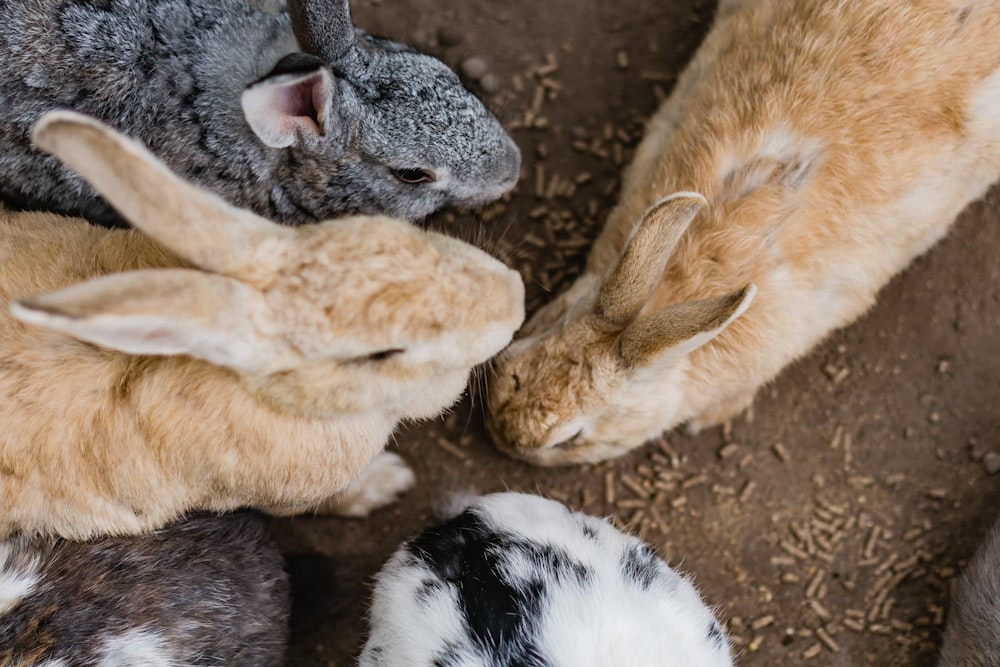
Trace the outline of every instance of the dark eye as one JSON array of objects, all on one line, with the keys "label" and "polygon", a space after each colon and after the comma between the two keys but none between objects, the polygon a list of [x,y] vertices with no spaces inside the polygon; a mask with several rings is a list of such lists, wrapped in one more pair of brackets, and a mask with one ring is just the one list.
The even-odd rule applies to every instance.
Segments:
[{"label": "dark eye", "polygon": [[424,169],[390,169],[393,176],[404,183],[411,184],[415,184],[433,182],[436,180],[434,174]]},{"label": "dark eye", "polygon": [[369,361],[381,361],[403,353],[404,349],[389,349],[376,352],[371,354],[365,358]]}]

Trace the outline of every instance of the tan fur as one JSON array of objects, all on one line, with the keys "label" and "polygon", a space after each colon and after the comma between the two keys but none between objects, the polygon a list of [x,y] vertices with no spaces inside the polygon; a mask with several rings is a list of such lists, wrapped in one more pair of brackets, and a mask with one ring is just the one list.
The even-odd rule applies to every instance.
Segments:
[{"label": "tan fur", "polygon": [[[54,114],[36,134],[126,212],[140,207],[136,221],[148,234],[171,239],[171,252],[139,231],[99,229],[72,218],[0,211],[0,459],[0,536],[17,531],[78,537],[145,532],[195,509],[222,511],[249,505],[282,514],[317,509],[359,514],[388,501],[412,482],[412,472],[383,448],[399,420],[435,416],[460,396],[471,368],[504,347],[523,318],[523,289],[517,274],[472,246],[388,218],[354,217],[296,229],[280,227],[238,211],[228,223],[222,213],[236,211],[165,172],[156,174],[156,186],[134,191],[127,182],[142,178],[153,156],[103,127],[73,114]],[[203,270],[177,256],[198,257],[228,275]],[[198,235],[193,231],[206,222],[228,228]],[[256,239],[253,244],[233,243],[242,228]],[[11,302],[19,318],[42,324],[42,329],[7,314]],[[220,246],[205,248],[206,239],[218,233]],[[174,225],[192,227],[191,235],[177,234]],[[368,355],[393,350],[384,359]],[[125,354],[114,347],[145,352]]]},{"label": "tan fur", "polygon": [[[712,29],[669,98],[653,118],[624,180],[622,197],[593,248],[585,270],[571,290],[537,313],[498,363],[490,392],[490,431],[500,447],[514,455],[543,465],[595,460],[619,455],[681,422],[698,428],[731,418],[750,404],[756,389],[838,327],[853,321],[870,307],[880,286],[943,236],[964,205],[981,196],[1000,173],[1000,3],[996,0],[724,0]],[[638,367],[622,363],[619,344],[631,329],[594,327],[595,306],[637,223],[655,202],[677,190],[700,192],[710,203],[691,223],[641,299],[645,305],[634,317],[646,328],[650,317],[676,304],[718,297],[753,283],[760,289],[750,308],[712,341],[685,353],[669,345]]]}]

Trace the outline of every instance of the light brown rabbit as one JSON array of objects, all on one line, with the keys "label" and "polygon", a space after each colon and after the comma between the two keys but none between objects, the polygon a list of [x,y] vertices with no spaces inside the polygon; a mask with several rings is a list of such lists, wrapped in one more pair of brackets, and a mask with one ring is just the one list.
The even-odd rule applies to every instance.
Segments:
[{"label": "light brown rabbit", "polygon": [[[545,465],[599,460],[619,455],[685,421],[695,430],[727,420],[749,406],[757,389],[834,330],[854,320],[871,306],[881,285],[942,237],[965,204],[981,196],[1000,173],[1000,2],[939,0],[742,0],[722,3],[714,26],[663,107],[656,113],[625,177],[621,196],[575,285],[536,314],[497,364],[490,390],[490,431],[498,446],[514,456]],[[702,195],[685,194],[660,202],[675,191],[695,191]]]},{"label": "light brown rabbit", "polygon": [[218,511],[249,505],[280,514],[312,509],[360,514],[389,501],[412,483],[412,474],[397,456],[382,451],[399,420],[435,416],[460,396],[472,367],[504,348],[523,319],[523,286],[517,274],[473,246],[384,217],[352,217],[299,228],[277,226],[182,181],[137,144],[95,121],[70,112],[53,112],[36,127],[35,142],[80,173],[142,231],[98,229],[78,220],[48,215],[3,213],[0,219],[0,297],[4,305],[0,329],[0,536],[16,531],[80,538],[147,531],[194,509]]}]

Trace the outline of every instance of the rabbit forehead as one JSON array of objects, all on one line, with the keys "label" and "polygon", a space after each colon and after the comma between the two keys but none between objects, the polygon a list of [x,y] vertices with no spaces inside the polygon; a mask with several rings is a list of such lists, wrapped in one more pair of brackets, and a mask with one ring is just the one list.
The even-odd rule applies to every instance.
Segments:
[{"label": "rabbit forehead", "polygon": [[348,80],[362,108],[358,120],[361,131],[358,142],[363,153],[382,156],[394,167],[429,167],[467,170],[482,167],[485,155],[501,153],[509,140],[500,124],[479,100],[464,87],[456,74],[436,58],[410,50],[374,54],[378,65],[349,76]]},{"label": "rabbit forehead", "polygon": [[600,333],[583,321],[575,321],[536,336],[515,341],[497,361],[489,405],[491,416],[501,427],[512,445],[529,446],[543,446],[566,424],[600,411],[605,397],[613,392],[625,376],[615,356],[615,335]]},{"label": "rabbit forehead", "polygon": [[462,330],[488,323],[489,313],[482,307],[483,291],[493,284],[495,271],[502,265],[472,247],[455,247],[404,223],[386,218],[358,218],[301,229],[294,257],[267,290],[267,299],[276,313],[283,335],[307,355],[364,354],[385,345],[398,345],[440,338],[449,330]]}]

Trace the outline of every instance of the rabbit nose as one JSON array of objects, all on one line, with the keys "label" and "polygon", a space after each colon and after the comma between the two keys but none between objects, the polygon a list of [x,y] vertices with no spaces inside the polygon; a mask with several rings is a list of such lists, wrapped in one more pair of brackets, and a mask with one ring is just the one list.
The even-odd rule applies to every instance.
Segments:
[{"label": "rabbit nose", "polygon": [[498,170],[499,180],[503,187],[507,189],[513,188],[517,183],[520,177],[521,161],[522,159],[520,149],[512,139],[508,137],[505,149],[499,161]]}]

